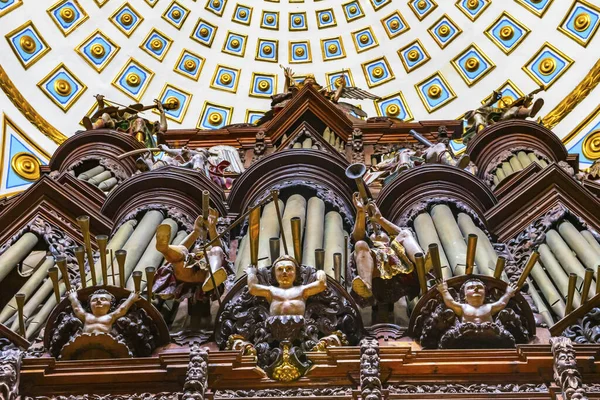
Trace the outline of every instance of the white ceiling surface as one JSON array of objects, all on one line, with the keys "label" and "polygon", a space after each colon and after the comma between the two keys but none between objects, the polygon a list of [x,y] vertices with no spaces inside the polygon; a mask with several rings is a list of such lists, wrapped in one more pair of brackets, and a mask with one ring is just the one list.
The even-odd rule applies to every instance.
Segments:
[{"label": "white ceiling surface", "polygon": [[[474,23],[449,0],[438,0],[438,8],[422,21],[418,20],[405,1],[393,1],[376,12],[368,1],[361,2],[366,17],[347,23],[342,10],[342,1],[325,1],[297,3],[246,0],[239,3],[253,7],[251,26],[246,26],[230,21],[237,2],[229,0],[221,18],[204,9],[206,1],[179,0],[191,13],[179,31],[160,17],[172,1],[160,0],[153,9],[143,0],[129,0],[130,4],[143,15],[144,20],[129,39],[108,20],[124,1],[110,0],[100,9],[93,0],[79,0],[79,4],[91,17],[67,37],[61,33],[45,9],[55,3],[36,0],[25,0],[23,5],[0,19],[0,34],[4,36],[30,19],[52,50],[26,71],[12,52],[6,40],[0,40],[1,64],[20,92],[47,121],[68,137],[81,128],[79,122],[95,102],[93,95],[100,92],[110,99],[126,105],[134,102],[110,84],[131,56],[156,73],[141,102],[152,104],[167,82],[193,94],[192,102],[182,123],[169,122],[170,128],[195,128],[205,100],[234,108],[232,122],[244,122],[247,109],[268,110],[270,100],[248,97],[252,72],[279,73],[278,89],[284,88],[280,65],[287,65],[288,40],[310,40],[312,49],[312,63],[292,65],[292,69],[301,75],[313,72],[321,83],[325,83],[325,74],[346,68],[351,70],[356,86],[368,89],[361,67],[362,63],[385,55],[395,75],[395,80],[368,90],[384,97],[401,90],[416,120],[435,119],[454,119],[475,106],[509,78],[525,93],[537,88],[537,84],[522,70],[522,66],[548,41],[576,62],[543,96],[546,103],[540,114],[545,115],[579,83],[600,57],[596,36],[586,48],[556,29],[574,2],[563,0],[555,0],[541,19],[515,1],[495,0]],[[62,61],[89,89],[66,114],[58,107],[36,85]],[[511,55],[506,55],[483,33],[504,10],[532,31]],[[122,48],[101,74],[91,68],[74,49],[98,28]],[[472,87],[468,87],[450,61],[473,42],[497,65],[495,69]],[[440,70],[458,96],[456,100],[429,114],[417,94],[414,84]],[[2,92],[0,96],[0,108],[40,146],[52,153],[57,146],[29,123]],[[433,60],[408,74],[404,71],[396,50],[419,38]],[[173,68],[183,48],[189,49],[207,58],[198,83],[174,73]],[[442,50],[426,30],[446,12],[464,32]],[[210,81],[217,64],[241,68],[242,74],[236,94],[210,89]],[[175,40],[162,63],[139,48],[153,26]],[[599,89],[597,89],[554,130],[562,138],[596,107]],[[319,46],[320,39],[342,35],[347,58],[323,62]],[[379,20],[398,9],[410,27],[409,31],[389,40]],[[211,49],[189,38],[199,17],[219,27]],[[241,58],[220,52],[228,31],[249,35],[245,57]],[[254,60],[258,38],[279,39],[279,63],[273,63]],[[370,26],[380,45],[357,55],[350,32]],[[288,14],[292,11],[307,11],[308,31],[288,32]],[[317,29],[315,9],[334,8],[337,28]],[[262,9],[280,12],[279,31],[265,30],[260,27]],[[373,102],[363,100],[362,107],[372,116],[376,115]]]}]

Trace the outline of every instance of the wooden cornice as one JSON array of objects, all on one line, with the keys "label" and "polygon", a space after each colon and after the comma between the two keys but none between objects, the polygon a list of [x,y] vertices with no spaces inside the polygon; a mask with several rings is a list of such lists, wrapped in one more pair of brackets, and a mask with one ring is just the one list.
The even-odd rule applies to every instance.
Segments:
[{"label": "wooden cornice", "polygon": [[18,334],[3,324],[0,323],[0,337],[3,337],[7,339],[15,345],[23,349],[26,349],[30,347],[31,343],[23,337]]},{"label": "wooden cornice", "polygon": [[594,308],[600,306],[600,293],[599,293],[582,305],[564,317],[556,323],[551,327],[549,329],[552,336],[560,336],[569,326],[577,324],[580,319],[581,319]]},{"label": "wooden cornice", "polygon": [[341,159],[343,163],[347,162],[347,158],[323,138],[323,133],[318,132],[309,124],[304,120],[286,139],[282,141],[277,149],[272,153],[278,152],[289,149],[288,147],[293,141],[304,133],[306,130],[314,140],[313,145],[315,141],[321,146],[322,150],[328,153],[333,156]]}]

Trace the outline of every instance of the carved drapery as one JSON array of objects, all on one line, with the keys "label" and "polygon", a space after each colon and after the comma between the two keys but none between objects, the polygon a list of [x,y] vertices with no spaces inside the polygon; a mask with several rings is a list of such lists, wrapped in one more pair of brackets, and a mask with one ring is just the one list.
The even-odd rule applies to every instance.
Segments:
[{"label": "carved drapery", "polygon": [[207,351],[200,347],[199,343],[193,343],[190,348],[190,361],[188,365],[188,369],[184,385],[182,400],[204,400],[208,379],[208,355]]},{"label": "carved drapery", "polygon": [[383,398],[382,389],[382,385],[380,377],[380,369],[379,346],[377,339],[366,338],[361,341],[360,380],[361,400],[380,400]]},{"label": "carved drapery", "polygon": [[554,363],[553,367],[555,383],[560,387],[564,400],[587,400],[587,396],[583,387],[581,375],[577,368],[576,353],[573,347],[571,340],[565,337],[554,337],[550,339],[552,352],[554,359]]}]

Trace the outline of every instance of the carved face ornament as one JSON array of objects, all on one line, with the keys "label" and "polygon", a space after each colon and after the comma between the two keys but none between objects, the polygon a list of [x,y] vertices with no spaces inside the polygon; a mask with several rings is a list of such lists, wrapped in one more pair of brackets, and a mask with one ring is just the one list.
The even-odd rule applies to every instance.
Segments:
[{"label": "carved face ornament", "polygon": [[483,284],[479,281],[474,280],[466,283],[465,286],[464,291],[467,303],[468,304],[474,306],[480,306],[484,303],[485,297],[485,288]]},{"label": "carved face ornament", "polygon": [[277,262],[275,266],[275,277],[280,287],[284,288],[288,288],[292,286],[294,281],[296,277],[296,267],[293,261],[287,260],[282,260]]}]

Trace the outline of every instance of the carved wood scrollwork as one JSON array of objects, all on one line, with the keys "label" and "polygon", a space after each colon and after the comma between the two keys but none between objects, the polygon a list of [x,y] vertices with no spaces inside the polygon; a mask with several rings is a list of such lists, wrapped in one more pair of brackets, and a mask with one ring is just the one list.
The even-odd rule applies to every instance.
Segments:
[{"label": "carved wood scrollwork", "polygon": [[377,339],[366,338],[361,341],[360,380],[361,400],[379,400],[383,399],[382,389],[382,385],[380,377],[380,369],[379,346]]},{"label": "carved wood scrollwork", "polygon": [[207,351],[200,347],[199,343],[193,343],[190,348],[190,361],[188,365],[188,369],[184,385],[182,400],[204,400],[207,387],[208,377],[208,355]]},{"label": "carved wood scrollwork", "polygon": [[576,354],[575,350],[570,339],[563,337],[554,337],[550,339],[554,363],[553,367],[555,383],[560,387],[565,400],[587,400],[587,395],[584,389],[580,373],[577,367]]},{"label": "carved wood scrollwork", "polygon": [[0,400],[16,400],[19,395],[19,379],[21,359],[22,353],[19,348],[6,338],[0,338]]},{"label": "carved wood scrollwork", "polygon": [[589,312],[576,324],[572,325],[565,329],[562,335],[579,344],[600,343],[600,308],[596,307]]}]

